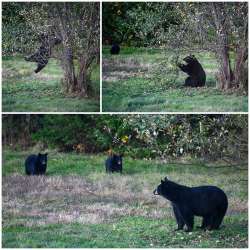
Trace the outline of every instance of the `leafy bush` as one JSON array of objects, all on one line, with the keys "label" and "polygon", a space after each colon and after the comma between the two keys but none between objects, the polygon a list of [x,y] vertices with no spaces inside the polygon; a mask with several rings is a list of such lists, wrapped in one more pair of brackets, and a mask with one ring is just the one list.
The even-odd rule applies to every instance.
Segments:
[{"label": "leafy bush", "polygon": [[[3,143],[13,145],[13,141],[17,140],[15,144],[22,143],[26,135],[26,140],[30,140],[30,135],[34,143],[41,142],[50,147],[57,148],[62,151],[71,151],[91,153],[103,152],[111,149],[115,151],[124,153],[134,158],[160,158],[164,159],[184,156],[201,157],[211,160],[223,159],[236,162],[247,162],[248,145],[247,136],[248,127],[246,115],[201,115],[198,114],[194,115],[85,115],[31,115],[28,120],[26,115],[12,115],[4,116],[3,123]],[[12,133],[13,137],[9,138]],[[15,127],[14,131],[11,127]],[[19,132],[23,130],[23,134]]]}]

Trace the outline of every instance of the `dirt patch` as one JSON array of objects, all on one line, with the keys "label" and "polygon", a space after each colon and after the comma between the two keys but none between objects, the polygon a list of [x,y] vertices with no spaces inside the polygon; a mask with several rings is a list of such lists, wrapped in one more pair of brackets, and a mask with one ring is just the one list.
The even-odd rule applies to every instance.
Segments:
[{"label": "dirt patch", "polygon": [[103,80],[106,81],[114,82],[114,81],[126,79],[134,77],[138,77],[149,78],[150,76],[151,69],[153,65],[149,63],[143,63],[138,61],[134,59],[125,59],[127,60],[122,59],[118,60],[119,59],[103,59],[102,68],[103,76]]},{"label": "dirt patch", "polygon": [[9,79],[17,77],[19,74],[18,72],[14,72],[16,71],[12,69],[8,69],[2,68],[2,77],[3,81]]},{"label": "dirt patch", "polygon": [[40,81],[45,81],[45,82],[53,80],[58,80],[58,76],[48,75],[50,74],[41,73],[37,74],[33,72],[31,75],[31,77],[32,77],[37,80]]}]

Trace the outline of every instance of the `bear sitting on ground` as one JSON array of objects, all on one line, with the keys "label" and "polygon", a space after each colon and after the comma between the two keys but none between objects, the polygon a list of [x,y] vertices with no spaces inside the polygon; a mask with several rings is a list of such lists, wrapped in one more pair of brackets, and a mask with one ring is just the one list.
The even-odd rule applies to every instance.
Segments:
[{"label": "bear sitting on ground", "polygon": [[111,155],[107,158],[105,162],[106,172],[107,173],[119,172],[122,173],[122,155],[113,154]]},{"label": "bear sitting on ground", "polygon": [[185,224],[187,228],[186,231],[192,231],[194,222],[194,216],[198,216],[203,217],[202,224],[200,228],[209,230],[218,229],[226,213],[228,205],[228,201],[226,195],[222,190],[215,186],[209,186],[189,187],[177,184],[167,179],[166,176],[165,180],[161,180],[161,184],[152,192],[156,195],[160,195],[167,199],[171,201],[174,213],[178,226],[177,230],[182,230]]},{"label": "bear sitting on ground", "polygon": [[185,82],[184,86],[195,87],[201,87],[205,85],[206,79],[206,75],[201,65],[195,57],[194,55],[189,55],[191,56],[188,56],[183,59],[186,63],[187,64],[179,64],[177,65],[181,70],[189,75],[189,76],[185,81]]},{"label": "bear sitting on ground", "polygon": [[63,41],[61,39],[55,36],[52,36],[50,37],[47,35],[42,34],[40,37],[41,45],[35,53],[29,56],[25,57],[25,60],[28,61],[33,62],[37,62],[37,69],[33,72],[37,73],[41,71],[47,64],[49,60],[50,56],[51,58],[52,49],[54,46],[59,44]]},{"label": "bear sitting on ground", "polygon": [[117,44],[113,44],[111,48],[110,53],[113,55],[118,55],[120,51],[120,46]]},{"label": "bear sitting on ground", "polygon": [[25,171],[27,175],[41,175],[45,174],[47,167],[47,153],[45,154],[40,154],[40,153],[37,155],[31,155],[26,158],[25,163]]}]

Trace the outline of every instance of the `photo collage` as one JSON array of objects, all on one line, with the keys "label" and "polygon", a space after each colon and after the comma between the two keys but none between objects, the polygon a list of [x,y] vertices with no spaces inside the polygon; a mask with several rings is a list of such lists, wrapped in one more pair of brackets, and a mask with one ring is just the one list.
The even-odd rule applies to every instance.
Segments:
[{"label": "photo collage", "polygon": [[180,248],[248,248],[248,30],[248,1],[130,1],[25,1],[1,1],[2,41],[1,81],[2,185],[2,248]]}]

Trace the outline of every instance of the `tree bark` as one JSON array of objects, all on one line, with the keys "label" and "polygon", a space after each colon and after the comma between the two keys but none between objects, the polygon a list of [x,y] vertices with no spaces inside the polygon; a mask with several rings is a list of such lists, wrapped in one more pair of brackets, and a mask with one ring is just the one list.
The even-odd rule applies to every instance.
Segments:
[{"label": "tree bark", "polygon": [[88,55],[82,56],[79,61],[80,65],[77,81],[78,90],[82,97],[83,96],[88,96],[90,89],[90,80],[91,70],[90,72],[91,65],[95,59],[96,57],[96,51],[99,53],[99,50],[98,50],[90,52],[89,51]]},{"label": "tree bark", "polygon": [[66,93],[71,93],[75,92],[76,87],[77,83],[74,66],[72,45],[71,43],[72,39],[70,35],[70,31],[69,26],[70,23],[68,15],[69,11],[69,7],[67,3],[64,3],[62,10],[57,4],[57,12],[59,17],[58,24],[57,23],[63,42],[63,53],[61,58],[63,70],[64,70],[64,79],[63,83],[65,88]]},{"label": "tree bark", "polygon": [[236,61],[234,71],[234,79],[235,83],[239,88],[243,90],[247,93],[248,91],[248,63],[247,65],[248,58],[248,24],[246,21],[244,28],[243,37],[241,41],[240,45],[238,45],[236,52]]},{"label": "tree bark", "polygon": [[236,56],[236,60],[234,72],[234,81],[236,86],[246,92],[248,92],[248,71],[247,58],[248,56],[247,47],[241,47],[237,49]]},{"label": "tree bark", "polygon": [[217,38],[217,49],[216,49],[219,56],[220,64],[221,64],[219,73],[218,78],[219,82],[218,87],[221,89],[228,89],[232,87],[233,76],[230,59],[229,54],[229,42],[227,29],[226,25],[227,25],[226,15],[224,5],[224,3],[219,3],[215,2],[217,3],[211,3],[214,22],[216,28]]},{"label": "tree bark", "polygon": [[73,58],[73,53],[71,48],[66,44],[65,46],[64,44],[63,55],[63,59],[62,66],[64,70],[64,83],[65,89],[67,93],[71,93],[75,92],[77,83],[77,80],[75,74]]}]

